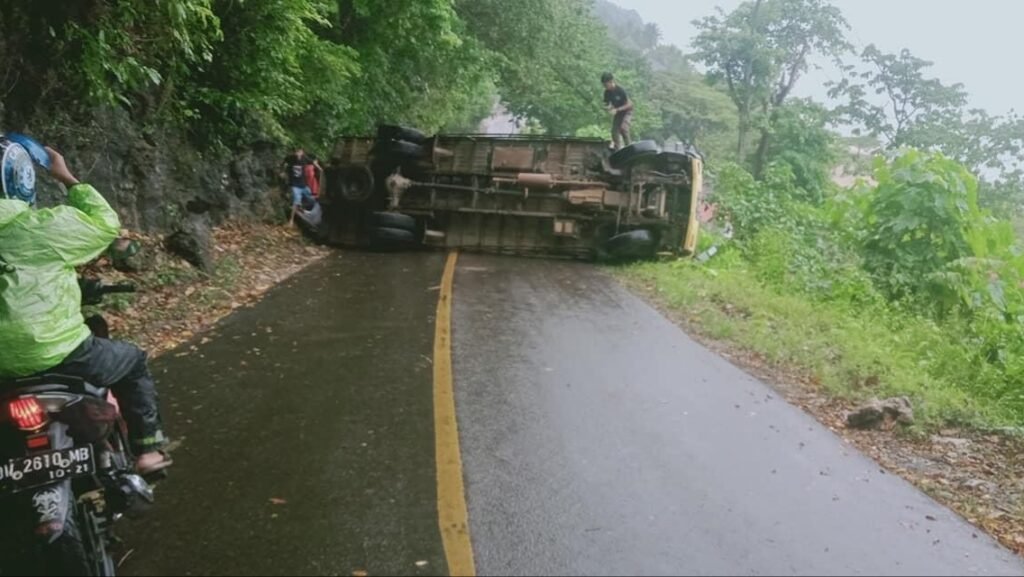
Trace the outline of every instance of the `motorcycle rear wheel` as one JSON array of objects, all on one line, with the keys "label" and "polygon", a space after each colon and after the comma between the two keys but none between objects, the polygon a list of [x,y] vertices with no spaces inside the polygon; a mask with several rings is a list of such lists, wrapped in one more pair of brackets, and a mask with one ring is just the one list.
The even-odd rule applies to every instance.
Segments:
[{"label": "motorcycle rear wheel", "polygon": [[[41,544],[33,539],[31,528],[25,527],[24,539],[18,539],[20,546],[10,542],[4,544],[11,547],[0,558],[0,576],[26,575],[31,576],[73,576],[106,577],[115,575],[115,566],[107,550],[94,518],[84,507],[76,506],[67,520],[62,535],[52,543]],[[86,527],[81,522],[82,518],[86,519]]]}]

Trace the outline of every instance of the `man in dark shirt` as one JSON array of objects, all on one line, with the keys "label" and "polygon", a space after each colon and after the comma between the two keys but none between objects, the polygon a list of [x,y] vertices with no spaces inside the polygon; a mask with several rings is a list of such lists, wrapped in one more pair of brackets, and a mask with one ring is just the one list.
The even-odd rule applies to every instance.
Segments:
[{"label": "man in dark shirt", "polygon": [[297,147],[292,155],[285,158],[284,163],[289,186],[291,190],[293,207],[302,207],[304,200],[311,203],[315,201],[313,194],[307,183],[306,176],[306,166],[312,165],[322,172],[322,168],[316,158],[306,154],[302,147]]},{"label": "man in dark shirt", "polygon": [[634,106],[624,89],[616,83],[614,76],[607,72],[602,75],[602,82],[605,86],[604,101],[609,113],[613,115],[612,130],[612,139],[616,150],[631,144],[630,129]]}]

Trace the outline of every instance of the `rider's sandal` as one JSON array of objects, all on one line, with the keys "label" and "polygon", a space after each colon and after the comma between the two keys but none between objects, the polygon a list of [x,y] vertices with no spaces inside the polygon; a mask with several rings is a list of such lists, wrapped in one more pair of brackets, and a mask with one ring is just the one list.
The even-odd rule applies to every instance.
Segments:
[{"label": "rider's sandal", "polygon": [[144,468],[137,468],[137,472],[144,477],[150,476],[164,471],[168,468],[173,465],[173,460],[167,452],[163,451],[158,451],[163,458],[161,461],[151,466]]}]

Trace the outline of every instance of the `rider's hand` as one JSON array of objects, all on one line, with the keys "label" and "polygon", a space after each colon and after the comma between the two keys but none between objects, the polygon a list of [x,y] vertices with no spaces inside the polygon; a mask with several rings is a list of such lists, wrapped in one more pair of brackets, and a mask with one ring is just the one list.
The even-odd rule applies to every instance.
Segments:
[{"label": "rider's hand", "polygon": [[50,147],[45,148],[49,156],[51,165],[50,169],[51,175],[60,182],[69,187],[79,183],[78,179],[74,176],[68,168],[62,155]]}]

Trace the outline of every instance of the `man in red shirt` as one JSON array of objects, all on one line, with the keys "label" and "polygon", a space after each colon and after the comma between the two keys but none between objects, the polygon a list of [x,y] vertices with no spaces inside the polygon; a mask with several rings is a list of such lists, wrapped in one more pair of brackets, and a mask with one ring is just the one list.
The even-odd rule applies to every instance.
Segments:
[{"label": "man in red shirt", "polygon": [[298,145],[292,155],[285,158],[284,165],[291,193],[292,207],[301,207],[305,199],[313,200],[314,196],[307,180],[307,167],[322,170],[316,158],[306,154],[302,147]]}]

